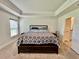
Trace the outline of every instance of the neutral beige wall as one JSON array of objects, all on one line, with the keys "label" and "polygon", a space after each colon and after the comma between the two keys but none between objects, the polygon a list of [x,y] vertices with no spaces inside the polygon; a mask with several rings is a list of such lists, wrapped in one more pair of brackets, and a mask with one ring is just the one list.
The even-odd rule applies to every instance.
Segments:
[{"label": "neutral beige wall", "polygon": [[77,9],[73,11],[62,16],[58,18],[58,30],[62,36],[64,32],[64,27],[66,18],[70,17],[70,16],[74,17],[75,21],[77,17],[78,19],[79,15],[79,9]]},{"label": "neutral beige wall", "polygon": [[18,18],[13,15],[8,13],[5,11],[1,9],[0,10],[0,45],[2,45],[10,41],[11,40],[10,37],[11,39],[10,34],[10,29],[9,18],[18,19]]},{"label": "neutral beige wall", "polygon": [[29,25],[48,25],[50,33],[51,32],[55,32],[57,28],[57,18],[55,18],[51,16],[52,17],[48,16],[50,17],[46,17],[40,16],[42,17],[39,16],[37,17],[33,17],[21,18],[20,25],[20,32],[27,32],[29,29]]},{"label": "neutral beige wall", "polygon": [[64,29],[66,17],[67,18],[71,16],[74,17],[74,24],[72,37],[72,49],[75,50],[79,55],[79,45],[78,47],[79,43],[79,9],[77,9],[73,11],[64,15],[60,17],[59,16],[58,23],[58,30],[62,36],[64,33]]}]

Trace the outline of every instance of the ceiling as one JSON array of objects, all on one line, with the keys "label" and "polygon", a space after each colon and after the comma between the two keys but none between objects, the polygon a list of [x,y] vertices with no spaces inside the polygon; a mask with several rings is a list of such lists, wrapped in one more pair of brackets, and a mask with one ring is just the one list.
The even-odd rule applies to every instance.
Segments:
[{"label": "ceiling", "polygon": [[68,0],[9,0],[14,4],[20,9],[21,9],[24,14],[29,13],[27,14],[32,13],[54,13],[63,3],[67,1]]}]

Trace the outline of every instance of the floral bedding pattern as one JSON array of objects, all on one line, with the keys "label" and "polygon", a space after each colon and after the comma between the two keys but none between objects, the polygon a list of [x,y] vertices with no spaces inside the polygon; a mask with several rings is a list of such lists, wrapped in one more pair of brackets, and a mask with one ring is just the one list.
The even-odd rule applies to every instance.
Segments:
[{"label": "floral bedding pattern", "polygon": [[18,45],[23,44],[50,44],[48,43],[58,44],[58,41],[56,36],[51,33],[47,32],[29,32],[27,33],[26,33],[20,36],[18,40]]}]

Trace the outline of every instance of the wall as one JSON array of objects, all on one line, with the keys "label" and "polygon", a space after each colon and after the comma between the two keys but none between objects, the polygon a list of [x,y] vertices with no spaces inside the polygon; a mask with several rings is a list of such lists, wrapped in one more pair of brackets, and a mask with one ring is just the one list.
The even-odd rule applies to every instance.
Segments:
[{"label": "wall", "polygon": [[46,17],[40,16],[36,17],[33,17],[21,18],[20,25],[20,32],[27,32],[29,29],[29,25],[48,25],[50,33],[51,32],[55,32],[57,28],[57,18],[51,16],[47,17],[49,16]]},{"label": "wall", "polygon": [[75,18],[75,21],[77,17],[78,19],[79,15],[79,9],[77,9],[73,11],[62,16],[57,19],[59,19],[58,22],[58,30],[62,36],[64,32],[64,27],[66,18],[70,17],[71,16]]},{"label": "wall", "polygon": [[70,15],[71,16],[75,18],[74,23],[73,33],[72,40],[72,47],[78,54],[79,52],[79,46],[78,45],[79,41],[78,36],[79,38],[79,9],[77,9],[73,11],[64,15],[60,17],[59,16],[58,25],[58,30],[62,36],[64,33],[64,29],[66,17],[67,19]]},{"label": "wall", "polygon": [[13,15],[8,13],[8,12],[5,11],[0,8],[0,46],[5,44],[9,42],[10,41],[11,41],[10,33],[10,29],[9,18],[18,19],[17,17]]}]

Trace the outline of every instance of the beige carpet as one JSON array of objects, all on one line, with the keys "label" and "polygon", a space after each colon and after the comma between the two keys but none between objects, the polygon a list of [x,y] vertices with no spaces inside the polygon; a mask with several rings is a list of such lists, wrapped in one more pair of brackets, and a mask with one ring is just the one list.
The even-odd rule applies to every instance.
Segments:
[{"label": "beige carpet", "polygon": [[[16,44],[13,43],[12,45],[8,46],[5,48],[1,50],[0,51],[0,59],[68,59],[73,58],[73,56],[73,55],[68,56],[68,54],[65,56],[64,56],[60,54],[56,55],[58,54],[18,54],[17,52],[17,48]],[[74,58],[77,59],[79,57],[76,58],[76,55]]]}]

